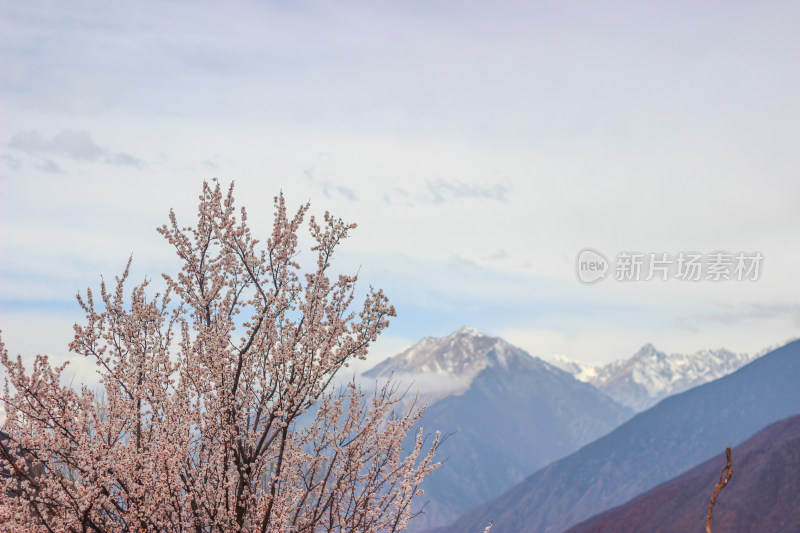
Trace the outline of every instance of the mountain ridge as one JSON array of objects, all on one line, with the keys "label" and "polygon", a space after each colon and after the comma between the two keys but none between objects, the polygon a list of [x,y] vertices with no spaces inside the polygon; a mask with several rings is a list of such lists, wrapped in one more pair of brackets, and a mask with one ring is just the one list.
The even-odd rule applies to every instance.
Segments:
[{"label": "mountain ridge", "polygon": [[[800,531],[800,415],[795,415],[769,425],[733,449],[733,476],[715,504],[714,528],[731,533],[757,531],[769,531],[773,533],[787,533]],[[703,531],[709,497],[725,459],[719,455],[621,505],[601,513],[569,529],[566,533],[619,533],[645,531],[653,533],[670,533],[674,531]]]},{"label": "mountain ridge", "polygon": [[735,446],[769,423],[800,412],[800,341],[794,341],[755,360],[729,375],[665,399],[655,406],[635,416],[606,435],[586,445],[576,452],[535,472],[499,496],[472,509],[448,526],[432,530],[439,533],[477,530],[494,520],[493,533],[512,533],[523,531],[545,533],[558,533],[604,510],[622,503],[708,459],[730,445]]},{"label": "mountain ridge", "polygon": [[652,343],[647,343],[629,358],[619,359],[605,365],[591,365],[571,360],[562,356],[555,356],[549,359],[551,363],[574,375],[578,379],[592,384],[618,402],[637,411],[643,411],[667,397],[720,378],[738,369],[766,353],[749,354],[733,352],[724,348],[714,349],[702,349],[690,354],[660,352]]}]

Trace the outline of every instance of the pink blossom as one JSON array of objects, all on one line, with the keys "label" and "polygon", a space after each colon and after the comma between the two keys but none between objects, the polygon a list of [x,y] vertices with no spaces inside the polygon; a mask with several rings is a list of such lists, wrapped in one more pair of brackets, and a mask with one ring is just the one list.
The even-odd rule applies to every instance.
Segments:
[{"label": "pink blossom", "polygon": [[71,351],[95,360],[102,379],[102,393],[59,385],[64,366],[52,368],[46,356],[37,356],[29,373],[19,357],[11,359],[0,341],[0,360],[8,376],[2,399],[6,416],[0,453],[0,531],[369,531],[400,531],[412,516],[410,502],[421,493],[420,482],[439,465],[433,461],[439,435],[428,445],[420,429],[411,453],[403,454],[401,443],[421,416],[421,409],[396,414],[399,400],[389,384],[367,396],[352,382],[340,392],[331,391],[331,379],[351,359],[362,358],[395,313],[382,291],[372,289],[354,311],[356,276],[328,277],[334,251],[354,227],[326,213],[322,221],[308,220],[316,260],[310,272],[300,275],[298,233],[309,206],[288,217],[283,195],[276,197],[274,227],[263,246],[251,235],[244,208],[236,212],[232,187],[224,195],[219,185],[204,184],[195,227],[180,227],[175,214],[159,230],[183,261],[181,271],[165,276],[166,293],[148,297],[146,281],[124,295],[131,262],[112,288],[101,282],[99,296],[90,291],[77,298],[87,317],[84,325],[75,324]]}]

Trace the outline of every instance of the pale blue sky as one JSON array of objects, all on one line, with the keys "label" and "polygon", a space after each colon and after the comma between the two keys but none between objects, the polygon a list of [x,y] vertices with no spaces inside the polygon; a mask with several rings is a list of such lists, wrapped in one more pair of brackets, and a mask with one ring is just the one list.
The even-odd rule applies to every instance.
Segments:
[{"label": "pale blue sky", "polygon": [[[796,2],[429,2],[213,2],[59,3],[28,1],[0,5],[0,218],[0,327],[11,351],[64,353],[77,312],[74,293],[118,273],[133,252],[136,277],[155,276],[175,263],[155,230],[173,206],[188,221],[204,178],[236,179],[239,200],[250,208],[255,229],[268,229],[272,196],[282,189],[293,206],[310,199],[315,213],[329,210],[360,227],[339,255],[343,268],[361,268],[361,279],[385,289],[400,313],[374,352],[376,357],[392,353],[424,335],[443,335],[465,324],[505,337],[536,355],[562,354],[589,362],[629,356],[647,341],[666,351],[689,351],[712,346],[750,352],[800,334],[800,219],[796,206],[800,191],[800,9]],[[605,282],[588,287],[575,280],[574,259],[587,245],[612,256],[618,252],[761,251],[766,259],[760,281],[739,283]]]}]

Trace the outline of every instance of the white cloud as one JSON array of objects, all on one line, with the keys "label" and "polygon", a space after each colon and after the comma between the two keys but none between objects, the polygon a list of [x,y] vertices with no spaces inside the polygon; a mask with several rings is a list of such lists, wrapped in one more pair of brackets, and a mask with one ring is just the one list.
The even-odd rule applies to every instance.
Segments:
[{"label": "white cloud", "polygon": [[768,303],[755,303],[751,302],[734,306],[726,306],[722,309],[712,312],[700,314],[693,314],[678,318],[676,324],[691,331],[697,331],[700,326],[709,323],[713,323],[731,326],[742,324],[751,324],[759,321],[779,318],[788,319],[800,329],[800,304],[780,302]]},{"label": "white cloud", "polygon": [[[494,331],[550,331],[556,336],[530,336],[531,347],[608,357],[652,341],[668,352],[722,344],[741,351],[791,336],[793,307],[800,299],[795,270],[800,258],[795,147],[800,139],[800,73],[791,60],[800,52],[796,4],[676,5],[506,3],[374,4],[171,3],[157,5],[146,2],[131,6],[13,4],[3,10],[0,43],[4,59],[0,103],[7,143],[0,178],[3,232],[0,236],[2,295],[30,305],[67,301],[76,290],[118,272],[131,252],[139,274],[154,275],[174,267],[171,250],[154,232],[173,206],[182,222],[191,223],[202,178],[237,181],[237,196],[262,238],[269,230],[273,196],[283,189],[291,206],[311,200],[313,212],[328,210],[360,225],[336,257],[347,270],[391,288],[405,315],[397,318],[397,336],[410,339],[454,329],[466,322]],[[574,253],[589,245],[611,256],[619,251],[758,250],[766,257],[763,278],[752,284],[602,284],[588,289],[574,280]],[[738,312],[743,301],[782,306],[767,318]],[[678,327],[688,317],[696,331]]]},{"label": "white cloud", "polygon": [[384,194],[384,203],[389,204],[397,204],[411,206],[418,204],[424,204],[441,205],[449,202],[466,199],[472,199],[496,201],[505,203],[513,189],[508,182],[495,181],[484,184],[469,183],[459,179],[450,179],[439,178],[425,180],[424,190],[412,193],[402,187],[393,187]]},{"label": "white cloud", "polygon": [[41,167],[44,171],[61,173],[62,172],[56,163],[44,157],[50,155],[60,156],[79,162],[96,162],[100,161],[115,166],[126,166],[138,169],[144,167],[144,162],[126,153],[114,153],[105,148],[98,145],[93,141],[89,133],[85,131],[76,131],[66,129],[48,139],[44,137],[36,130],[20,131],[13,135],[8,143],[8,147],[41,159]]},{"label": "white cloud", "polygon": [[57,163],[50,159],[43,159],[35,166],[40,170],[47,173],[56,174],[63,174],[64,172],[60,166]]},{"label": "white cloud", "polygon": [[5,163],[9,169],[18,170],[21,166],[21,161],[18,159],[5,153],[2,157],[2,159]]},{"label": "white cloud", "polygon": [[322,191],[322,195],[327,199],[330,199],[335,194],[350,201],[357,201],[357,194],[350,188],[342,185],[338,185],[329,180],[324,180],[317,177],[317,171],[316,166],[311,166],[304,171],[307,180],[311,184]]}]

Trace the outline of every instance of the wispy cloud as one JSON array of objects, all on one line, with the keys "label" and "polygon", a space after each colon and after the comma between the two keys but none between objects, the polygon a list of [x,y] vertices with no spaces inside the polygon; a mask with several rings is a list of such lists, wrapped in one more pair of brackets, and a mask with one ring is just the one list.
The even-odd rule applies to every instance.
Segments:
[{"label": "wispy cloud", "polygon": [[112,165],[119,166],[128,166],[136,168],[140,168],[143,166],[143,162],[125,153],[117,153],[106,157],[105,162]]},{"label": "wispy cloud", "polygon": [[407,205],[413,205],[411,196],[407,190],[401,187],[393,187],[390,191],[385,193],[383,199],[385,204],[390,205],[400,204]]},{"label": "wispy cloud", "polygon": [[761,320],[766,320],[783,317],[790,317],[795,324],[800,326],[800,304],[786,303],[745,303],[738,307],[715,313],[699,314],[680,318],[676,320],[676,325],[686,330],[697,331],[699,326],[704,323],[714,323],[732,326],[745,322],[749,322]]},{"label": "wispy cloud", "polygon": [[19,169],[21,166],[20,160],[11,156],[6,154],[2,156],[2,159],[8,168],[15,170]]},{"label": "wispy cloud", "polygon": [[484,260],[495,261],[499,261],[510,257],[510,255],[507,251],[503,250],[498,250],[488,255],[483,258]]},{"label": "wispy cloud", "polygon": [[451,254],[451,255],[447,263],[448,267],[457,269],[459,268],[480,269],[480,266],[474,262],[461,256],[457,254]]},{"label": "wispy cloud", "polygon": [[317,171],[315,166],[312,166],[303,171],[307,180],[317,187],[321,189],[323,195],[327,198],[332,198],[334,194],[342,197],[348,200],[353,201],[357,200],[357,195],[353,190],[340,184],[336,184],[329,180],[324,180],[317,177],[316,173]]},{"label": "wispy cloud", "polygon": [[64,172],[60,166],[54,161],[50,159],[46,158],[42,158],[36,165],[37,168],[45,172],[56,174],[63,174]]},{"label": "wispy cloud", "polygon": [[480,185],[467,183],[457,179],[445,179],[441,178],[427,181],[427,193],[431,203],[440,204],[453,200],[471,198],[484,199],[505,202],[508,200],[508,195],[511,191],[511,187],[503,183],[495,183],[484,186]]},{"label": "wispy cloud", "polygon": [[422,204],[427,205],[440,205],[454,201],[466,199],[473,199],[506,202],[513,189],[508,183],[497,181],[484,184],[469,183],[459,179],[450,179],[438,178],[426,180],[424,188],[414,194],[401,187],[394,187],[388,192],[384,194],[384,203],[391,205],[397,204],[408,205]]},{"label": "wispy cloud", "polygon": [[64,130],[50,138],[45,138],[38,130],[18,131],[8,142],[9,147],[41,160],[40,168],[51,172],[60,170],[56,162],[44,158],[48,156],[56,156],[79,162],[87,162],[92,163],[101,162],[116,166],[124,166],[136,168],[141,168],[145,165],[143,161],[126,153],[113,151],[94,142],[90,134],[86,131]]}]

